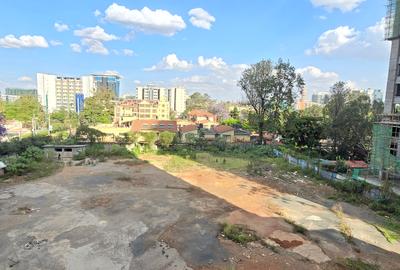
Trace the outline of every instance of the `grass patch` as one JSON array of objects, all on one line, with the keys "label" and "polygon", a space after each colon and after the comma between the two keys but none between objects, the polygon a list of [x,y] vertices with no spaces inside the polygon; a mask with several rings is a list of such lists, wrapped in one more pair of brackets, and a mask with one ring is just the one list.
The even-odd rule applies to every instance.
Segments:
[{"label": "grass patch", "polygon": [[293,231],[294,233],[298,233],[301,234],[306,235],[308,234],[308,230],[304,227],[300,225],[295,223],[294,221],[287,218],[284,218],[285,222],[287,222],[287,223],[292,225],[293,227]]},{"label": "grass patch", "polygon": [[400,237],[399,233],[392,230],[386,227],[384,226],[386,225],[380,225],[374,224],[374,226],[386,239],[389,243],[394,243],[397,241],[399,241]]},{"label": "grass patch", "polygon": [[33,164],[32,167],[32,171],[25,176],[26,181],[27,180],[32,180],[52,175],[62,168],[64,164],[50,160],[45,159],[45,160]]},{"label": "grass patch", "polygon": [[193,161],[179,156],[171,155],[169,156],[168,157],[168,161],[163,165],[163,169],[169,172],[181,172],[190,168],[196,165],[197,164]]},{"label": "grass patch", "polygon": [[380,268],[378,265],[372,264],[365,262],[358,258],[357,259],[347,258],[339,262],[337,262],[337,264],[343,267],[347,270],[379,270]]},{"label": "grass patch", "polygon": [[243,226],[239,225],[234,225],[226,223],[222,224],[221,232],[223,236],[237,243],[245,245],[250,242],[253,242],[258,240],[258,238],[254,232],[254,231],[250,230]]},{"label": "grass patch", "polygon": [[196,161],[206,166],[218,169],[229,171],[242,171],[246,170],[247,167],[249,162],[246,160],[241,158],[229,157],[222,156],[218,155],[211,155],[210,153],[202,152],[196,154]]}]

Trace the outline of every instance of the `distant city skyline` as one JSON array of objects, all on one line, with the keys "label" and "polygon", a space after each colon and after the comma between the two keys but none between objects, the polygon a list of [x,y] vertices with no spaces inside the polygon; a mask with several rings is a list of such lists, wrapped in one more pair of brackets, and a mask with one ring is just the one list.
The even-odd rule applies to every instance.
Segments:
[{"label": "distant city skyline", "polygon": [[314,92],[328,91],[330,86],[338,80],[345,81],[357,89],[381,89],[385,92],[389,51],[389,42],[384,41],[384,30],[385,2],[369,0],[328,1],[318,0],[285,1],[276,0],[247,3],[239,1],[173,1],[104,1],[40,1],[4,0],[2,4],[3,15],[0,19],[0,48],[0,90],[4,93],[4,88],[31,88],[36,86],[36,73],[64,74],[73,76],[111,72],[121,75],[120,94],[134,95],[137,86],[152,83],[166,87],[182,86],[186,88],[189,94],[198,90],[220,100],[244,100],[244,95],[235,84],[244,68],[262,59],[289,59],[306,80],[309,99]]}]

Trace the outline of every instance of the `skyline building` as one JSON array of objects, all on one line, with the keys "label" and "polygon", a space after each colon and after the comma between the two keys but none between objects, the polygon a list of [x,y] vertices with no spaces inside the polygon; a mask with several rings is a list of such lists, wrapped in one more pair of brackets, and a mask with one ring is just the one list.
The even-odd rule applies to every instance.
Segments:
[{"label": "skyline building", "polygon": [[5,88],[5,95],[23,96],[37,96],[37,89],[33,89],[17,88]]},{"label": "skyline building", "polygon": [[118,97],[120,89],[120,77],[116,75],[98,75],[94,74],[77,77],[58,75],[43,73],[37,73],[37,97],[42,106],[50,113],[62,109],[78,112],[82,110],[82,106],[77,106],[77,104],[82,104],[82,100],[87,98],[93,96],[96,91],[105,90],[111,91]]},{"label": "skyline building", "polygon": [[323,105],[327,104],[329,100],[331,94],[328,92],[317,92],[319,93],[315,93],[312,95],[312,99],[311,101],[318,104]]},{"label": "skyline building", "polygon": [[182,87],[176,87],[168,88],[160,87],[152,85],[148,85],[146,86],[140,86],[136,87],[136,96],[138,100],[151,100],[168,101],[170,105],[170,109],[175,112],[179,115],[183,113],[186,109],[186,89]]}]

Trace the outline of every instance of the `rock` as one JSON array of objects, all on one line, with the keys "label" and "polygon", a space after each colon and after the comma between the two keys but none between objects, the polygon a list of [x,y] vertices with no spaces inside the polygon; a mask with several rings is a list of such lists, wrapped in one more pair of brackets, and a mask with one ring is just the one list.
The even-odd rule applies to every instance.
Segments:
[{"label": "rock", "polygon": [[280,230],[276,230],[268,237],[272,240],[279,244],[281,247],[286,248],[291,248],[296,247],[302,245],[305,241],[302,237],[296,234],[282,231]]},{"label": "rock", "polygon": [[330,261],[330,258],[326,255],[325,255],[321,249],[321,248],[314,244],[310,243],[307,243],[296,247],[292,249],[292,251],[304,257],[317,263],[322,263]]},{"label": "rock", "polygon": [[321,221],[322,219],[318,216],[312,215],[307,217],[306,216],[306,220],[317,221]]}]

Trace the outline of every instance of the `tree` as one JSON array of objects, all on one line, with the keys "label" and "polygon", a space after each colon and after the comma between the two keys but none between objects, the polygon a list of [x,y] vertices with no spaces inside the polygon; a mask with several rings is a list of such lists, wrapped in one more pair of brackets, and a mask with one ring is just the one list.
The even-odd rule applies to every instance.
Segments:
[{"label": "tree", "polygon": [[302,115],[312,117],[323,117],[323,107],[318,105],[313,105],[311,106],[306,108],[302,111]]},{"label": "tree", "polygon": [[68,111],[63,108],[50,114],[51,123],[54,131],[59,131],[66,130],[68,129],[77,127],[79,123],[78,115],[76,112],[72,111]]},{"label": "tree", "polygon": [[320,141],[323,137],[324,122],[322,118],[315,117],[311,116],[305,116],[297,112],[292,112],[289,117],[283,130],[284,137],[298,147],[306,147],[310,150],[320,145]]},{"label": "tree", "polygon": [[374,100],[372,104],[372,117],[373,121],[378,121],[379,119],[379,115],[382,115],[384,111],[384,103],[382,101],[378,101]]},{"label": "tree", "polygon": [[155,132],[149,131],[151,132],[141,132],[141,136],[143,137],[145,142],[146,142],[149,147],[155,146],[154,145],[157,139],[157,134]]},{"label": "tree", "polygon": [[6,103],[4,107],[4,113],[6,118],[10,120],[17,120],[22,122],[24,126],[32,127],[32,119],[40,123],[44,123],[45,115],[41,105],[35,97],[31,96],[23,96],[13,102]]},{"label": "tree", "polygon": [[235,106],[231,112],[230,110],[230,117],[233,119],[239,120],[240,118],[240,112],[236,106]]},{"label": "tree", "polygon": [[91,128],[85,125],[81,125],[77,128],[76,133],[76,139],[84,141],[89,140],[90,143],[100,142],[102,139],[106,134],[97,129]]},{"label": "tree", "polygon": [[174,139],[175,135],[175,133],[166,131],[164,131],[159,134],[159,143],[161,146],[165,148],[169,147],[172,143]]},{"label": "tree", "polygon": [[196,92],[189,96],[189,97],[186,102],[186,111],[189,111],[196,109],[210,110],[209,109],[214,102],[208,94],[202,94],[198,92]]},{"label": "tree", "polygon": [[263,60],[253,65],[249,68],[243,71],[242,76],[238,83],[244,92],[250,104],[253,108],[257,123],[259,136],[259,143],[262,144],[263,140],[263,133],[265,126],[265,121],[267,118],[270,129],[277,131],[281,123],[281,118],[290,108],[293,104],[296,96],[296,90],[299,88],[300,92],[304,85],[304,81],[300,75],[296,73],[295,68],[288,62],[283,62],[280,58],[275,65],[271,60],[267,61]]},{"label": "tree", "polygon": [[366,94],[355,94],[350,92],[350,90],[344,82],[337,82],[331,89],[332,94],[325,108],[325,114],[327,115],[328,125],[326,129],[327,135],[332,141],[332,151],[336,158],[338,156],[345,159],[349,158],[366,159],[371,138],[372,128],[372,122],[370,116],[372,109],[369,98]]},{"label": "tree", "polygon": [[91,125],[95,125],[101,123],[107,124],[112,122],[112,120],[114,113],[114,105],[112,101],[114,97],[113,91],[99,90],[93,97],[86,98],[85,101],[83,115],[83,119],[85,123]]},{"label": "tree", "polygon": [[223,120],[228,118],[229,117],[229,113],[227,107],[225,106],[227,105],[222,102],[217,102],[219,103],[214,103],[210,104],[210,105],[207,110],[208,111],[216,115],[218,119]]}]

